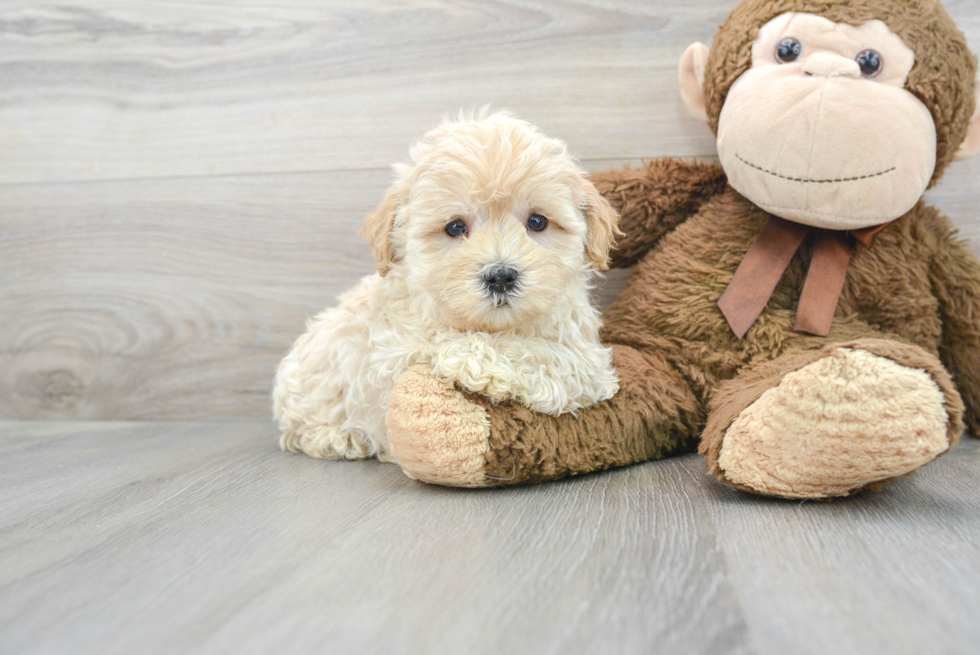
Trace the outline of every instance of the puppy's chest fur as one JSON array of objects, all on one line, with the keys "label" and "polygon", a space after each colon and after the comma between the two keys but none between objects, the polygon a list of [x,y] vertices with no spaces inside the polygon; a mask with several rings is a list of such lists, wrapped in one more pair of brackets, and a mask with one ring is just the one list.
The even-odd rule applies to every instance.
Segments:
[{"label": "puppy's chest fur", "polygon": [[569,282],[550,312],[532,323],[522,324],[510,330],[487,332],[455,329],[438,320],[438,312],[425,294],[413,293],[411,280],[390,273],[379,285],[378,313],[380,329],[372,338],[372,347],[390,382],[406,367],[418,363],[429,364],[437,375],[454,382],[463,390],[484,395],[494,402],[517,401],[537,411],[555,415],[576,410],[610,398],[618,389],[618,380],[611,363],[611,351],[600,344],[598,334],[600,317],[589,296],[586,277]]}]

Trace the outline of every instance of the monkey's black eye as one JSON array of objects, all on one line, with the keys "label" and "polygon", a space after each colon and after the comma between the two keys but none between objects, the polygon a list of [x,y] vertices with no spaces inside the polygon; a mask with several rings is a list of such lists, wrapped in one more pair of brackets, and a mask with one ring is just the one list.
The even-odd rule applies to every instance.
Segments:
[{"label": "monkey's black eye", "polygon": [[872,78],[878,75],[881,71],[883,62],[878,52],[874,50],[869,49],[863,51],[857,55],[856,60],[859,65],[862,75],[868,78]]},{"label": "monkey's black eye", "polygon": [[462,219],[454,219],[446,226],[445,231],[450,237],[457,238],[466,235],[468,231],[466,224]]},{"label": "monkey's black eye", "polygon": [[782,40],[777,47],[776,52],[776,56],[777,60],[783,63],[789,63],[797,60],[800,56],[802,52],[802,44],[795,38],[789,37]]},{"label": "monkey's black eye", "polygon": [[539,214],[531,214],[527,220],[527,229],[536,232],[540,232],[546,229],[549,220],[544,216]]}]

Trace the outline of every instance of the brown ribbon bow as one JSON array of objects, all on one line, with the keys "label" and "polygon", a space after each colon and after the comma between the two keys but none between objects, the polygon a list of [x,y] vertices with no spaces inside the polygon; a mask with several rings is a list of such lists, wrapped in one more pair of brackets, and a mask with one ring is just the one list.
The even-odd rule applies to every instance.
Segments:
[{"label": "brown ribbon bow", "polygon": [[847,232],[810,227],[771,215],[736,271],[731,282],[717,303],[736,336],[741,339],[763,311],[783,274],[811,228],[817,231],[815,247],[798,305],[795,330],[822,336],[829,334],[853,249],[849,234],[869,248],[874,239],[889,223]]}]

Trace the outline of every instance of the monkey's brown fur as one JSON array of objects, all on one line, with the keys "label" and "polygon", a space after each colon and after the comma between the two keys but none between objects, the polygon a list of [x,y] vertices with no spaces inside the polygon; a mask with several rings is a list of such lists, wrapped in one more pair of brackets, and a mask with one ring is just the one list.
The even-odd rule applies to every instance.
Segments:
[{"label": "monkey's brown fur", "polygon": [[[503,482],[535,482],[666,456],[695,447],[702,432],[701,447],[715,475],[721,437],[735,415],[784,376],[837,348],[861,343],[863,349],[929,372],[945,395],[951,447],[961,434],[965,399],[969,426],[976,433],[980,425],[980,266],[945,217],[921,203],[881,233],[871,249],[857,245],[830,337],[823,338],[792,331],[795,312],[812,248],[808,242],[795,257],[758,322],[740,342],[734,335],[715,305],[767,215],[732,190],[723,188],[724,173],[716,166],[659,159],[642,170],[613,171],[596,176],[597,187],[623,214],[622,226],[627,235],[613,265],[636,265],[627,287],[605,315],[604,341],[614,346],[614,362],[622,378],[621,391],[614,399],[574,415],[547,418],[515,405],[487,406],[492,423],[486,474]],[[643,247],[654,240],[656,247],[643,256]],[[954,384],[940,361],[953,372]],[[710,406],[713,420],[705,426]]]},{"label": "monkey's brown fur", "polygon": [[[485,406],[491,420],[485,485],[535,482],[658,458],[699,447],[713,474],[733,487],[718,464],[722,438],[736,416],[787,375],[841,348],[858,348],[929,374],[944,397],[950,448],[957,440],[965,422],[975,433],[980,431],[980,265],[945,217],[921,202],[879,234],[871,248],[856,244],[829,337],[818,337],[793,331],[794,318],[813,247],[810,236],[794,257],[764,311],[742,341],[736,338],[716,304],[769,215],[727,186],[724,171],[717,165],[658,160],[639,170],[616,170],[594,176],[597,187],[621,214],[625,234],[613,256],[613,267],[635,267],[625,290],[606,313],[603,340],[614,347],[614,363],[621,377],[621,392],[613,399],[574,414],[556,418],[536,414],[516,404],[494,406],[477,396],[470,399]],[[729,86],[749,67],[751,46],[763,24],[785,11],[809,12],[852,25],[881,17],[917,54],[907,87],[931,110],[939,136],[935,183],[964,137],[973,109],[976,63],[959,31],[937,3],[924,0],[849,0],[845,2],[746,0],[733,12],[714,42],[704,81],[709,118],[714,129]],[[888,479],[872,480],[842,493],[880,487]]]}]

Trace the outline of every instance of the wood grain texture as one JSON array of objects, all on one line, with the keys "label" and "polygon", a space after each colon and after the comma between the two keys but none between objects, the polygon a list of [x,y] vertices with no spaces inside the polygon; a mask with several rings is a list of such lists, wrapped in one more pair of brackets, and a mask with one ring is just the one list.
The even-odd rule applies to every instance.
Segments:
[{"label": "wood grain texture", "polygon": [[648,156],[648,144],[657,143],[658,154],[711,154],[713,141],[682,110],[674,87],[677,58],[691,39],[708,38],[728,10],[723,2],[695,2],[672,6],[638,1],[616,2],[397,0],[256,2],[142,2],[59,0],[9,7],[0,14],[5,34],[0,55],[7,99],[0,112],[0,183],[383,168],[404,157],[410,142],[446,114],[485,103],[512,108],[553,134],[567,138],[578,156],[591,159]]},{"label": "wood grain texture", "polygon": [[310,314],[374,268],[351,220],[340,221],[351,228],[333,231],[334,217],[366,214],[386,172],[348,172],[323,180],[321,173],[232,178],[188,178],[182,182],[178,197],[170,180],[61,185],[51,188],[41,201],[30,188],[15,187],[5,197],[5,223],[12,227],[0,237],[0,269],[9,273],[11,283],[0,286],[0,369],[0,414],[20,417],[141,418],[149,417],[268,416],[270,409],[269,391],[275,366]]},{"label": "wood grain texture", "polygon": [[[0,365],[0,418],[203,419],[268,416],[272,372],[307,318],[373,268],[366,247],[355,234],[364,216],[378,204],[390,179],[389,164],[404,160],[410,143],[447,113],[488,102],[516,111],[567,143],[591,171],[657,156],[713,157],[709,130],[686,116],[677,97],[675,63],[688,42],[709,41],[735,0],[702,0],[670,4],[637,0],[562,2],[411,0],[251,2],[212,1],[127,3],[113,0],[0,3]],[[980,243],[980,159],[955,165],[930,199]],[[974,49],[980,53],[980,0],[946,2]],[[597,296],[604,306],[620,291],[628,273],[615,270]]]},{"label": "wood grain texture", "polygon": [[0,653],[54,653],[401,653],[789,653],[969,653],[980,636],[978,589],[980,582],[980,441],[966,441],[944,459],[874,495],[837,503],[797,503],[760,499],[723,488],[710,478],[694,455],[541,486],[477,491],[432,487],[409,480],[394,466],[370,462],[327,462],[277,452],[274,427],[266,422],[196,423],[0,422]]}]

